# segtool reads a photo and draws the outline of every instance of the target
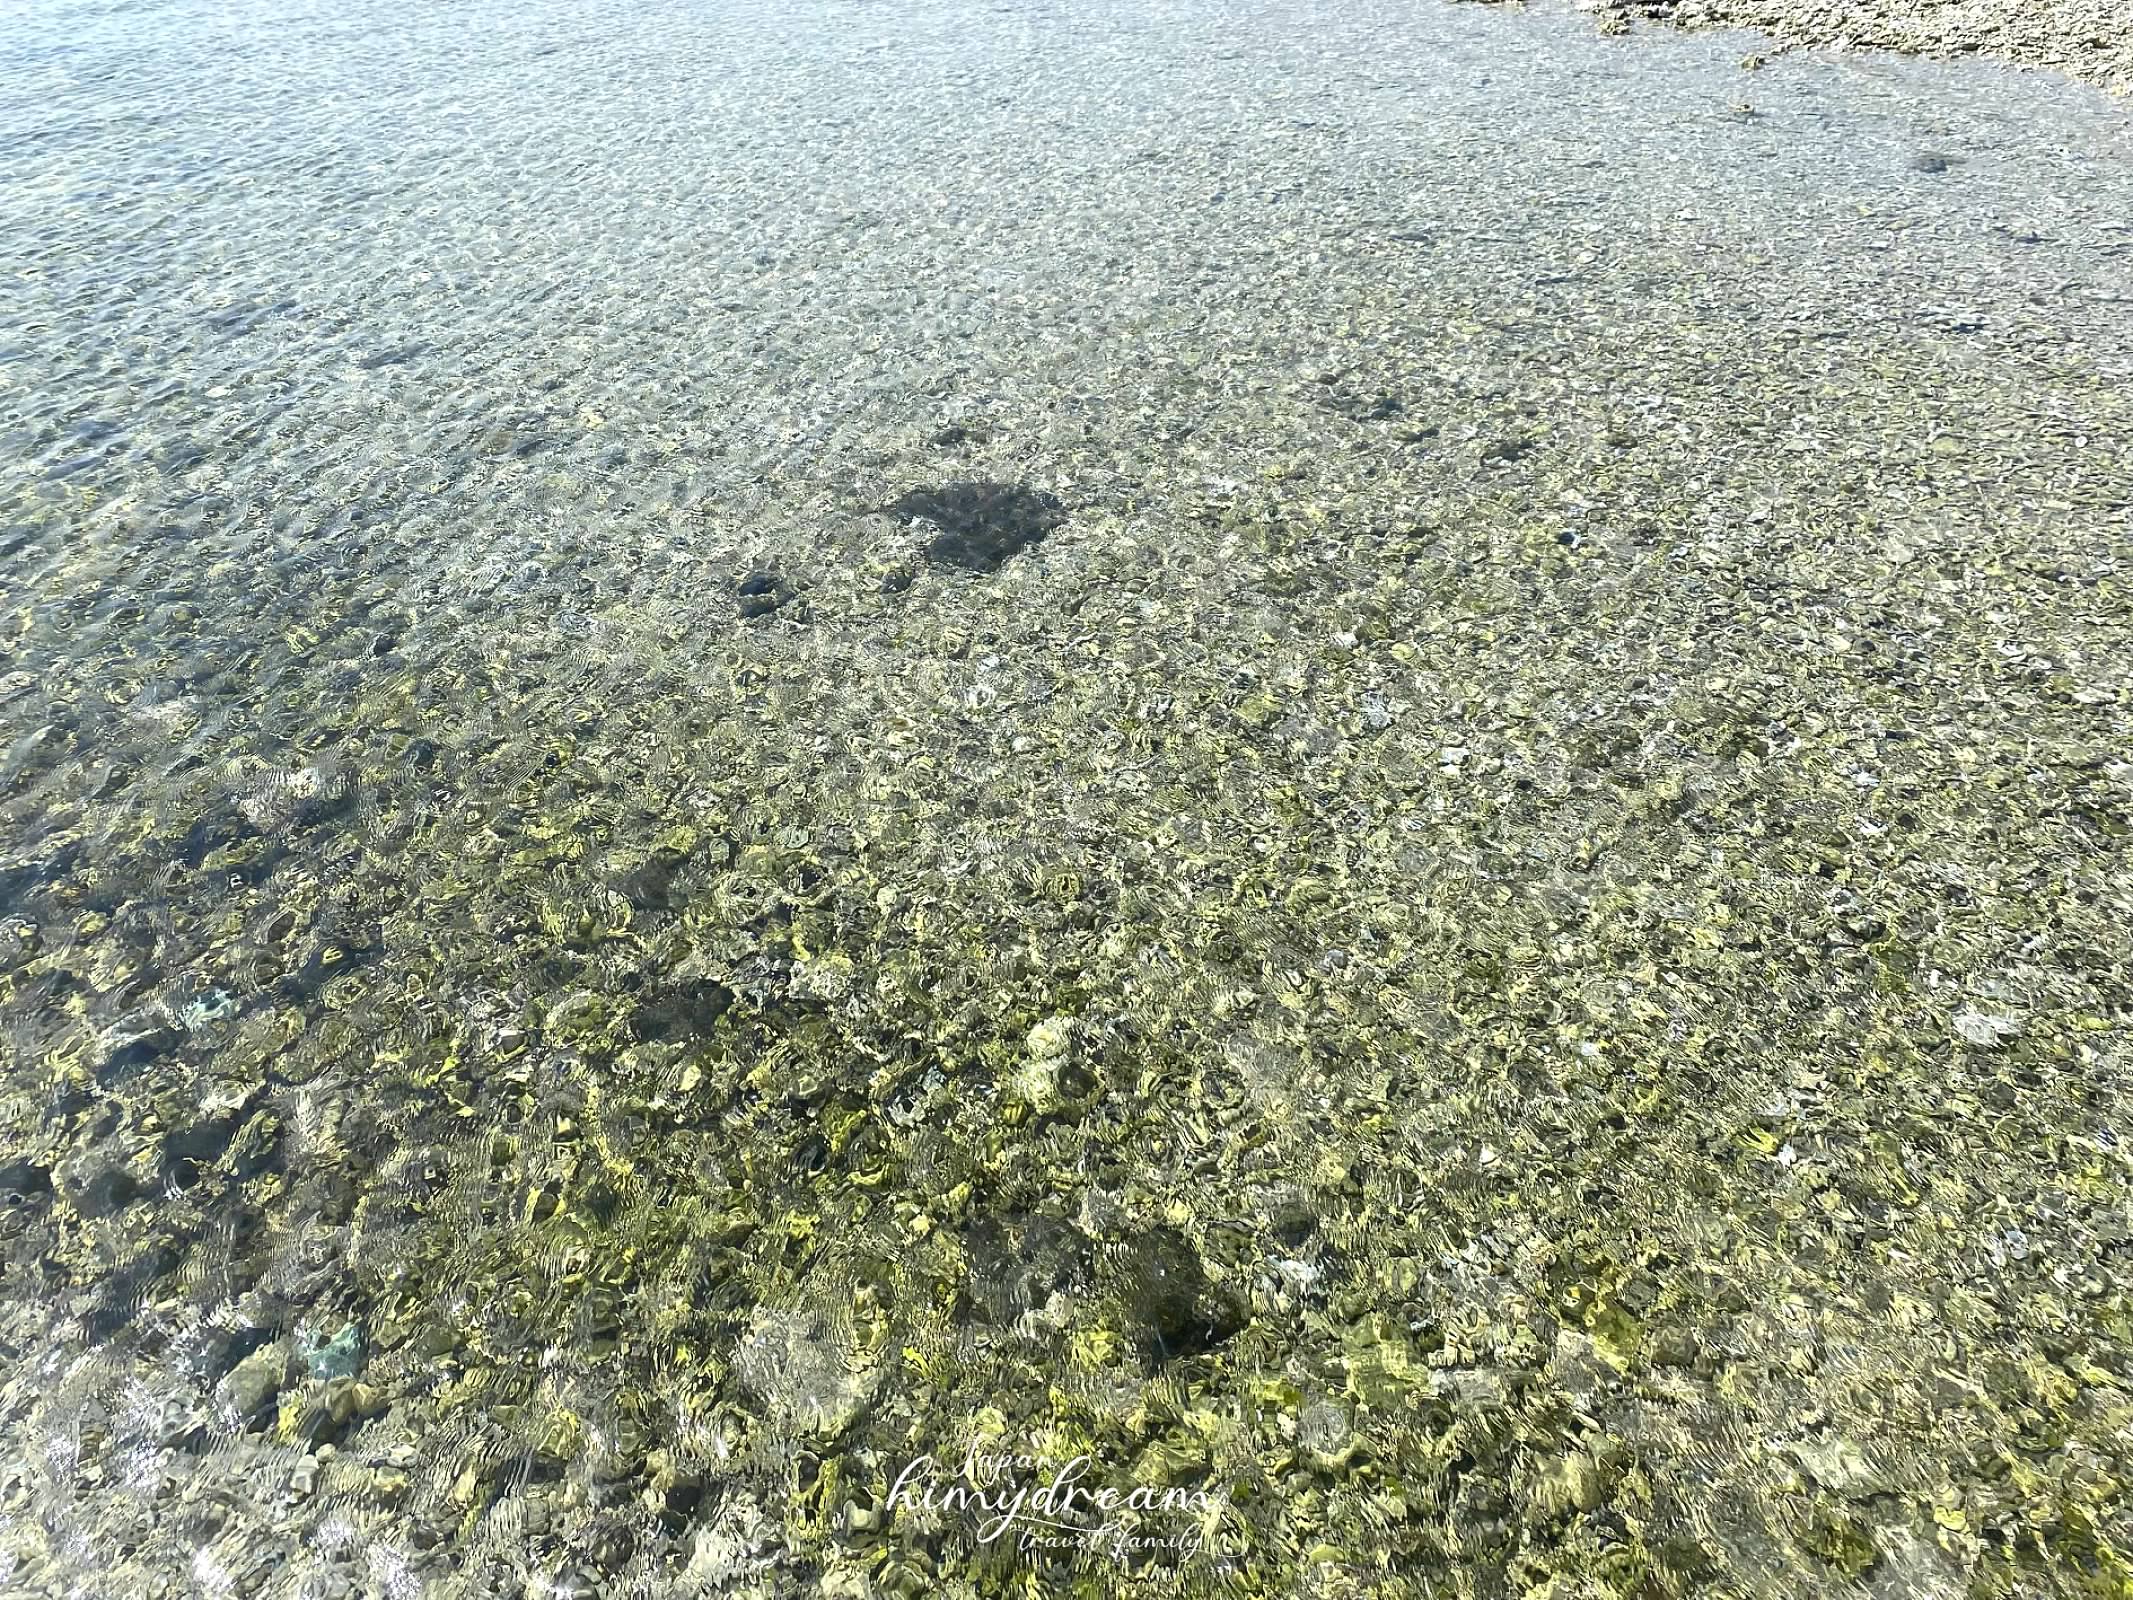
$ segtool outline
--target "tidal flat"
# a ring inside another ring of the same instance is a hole
[[[1984,64],[1793,51],[1747,74],[1752,34],[1600,31],[1574,13],[1437,3],[495,0],[30,0],[0,39],[0,1594],[9,1598],[1196,1596],[1507,1600],[2132,1596],[2133,1065],[2133,120],[2096,87]]]

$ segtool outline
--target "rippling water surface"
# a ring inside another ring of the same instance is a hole
[[[1747,73],[1744,36],[1600,35],[1579,17],[1426,4],[346,4],[33,1],[0,22],[0,1586],[8,1595],[1944,1595],[2125,1594],[2132,1264],[2126,1140],[2133,147],[2124,105],[2055,78],[1873,58],[1790,57]],[[946,1489],[1081,1484],[1084,1497],[997,1522]]]

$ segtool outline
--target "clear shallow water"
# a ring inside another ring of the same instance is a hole
[[[1009,1592],[1015,1586],[1409,1594],[2115,1592],[2127,1343],[2124,1119],[2129,150],[2123,107],[2058,80],[1876,59],[1737,69],[1742,39],[1597,36],[1576,17],[1429,7],[956,7],[36,7],[12,13],[0,53],[1,449],[0,878],[6,1036],[6,1581],[28,1593]],[[1128,1519],[1200,1548],[1018,1550],[965,1512],[884,1503],[907,1464],[974,1445],[1134,1486],[1206,1490],[1229,1509]],[[957,480],[1017,485],[1044,538],[974,572],[889,504]]]

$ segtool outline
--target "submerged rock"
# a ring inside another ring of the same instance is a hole
[[[835,1439],[866,1413],[878,1386],[882,1370],[856,1346],[851,1329],[822,1307],[807,1306],[783,1310],[760,1306],[736,1349],[732,1366],[743,1388],[760,1401],[771,1423],[783,1430],[820,1441]]]
[[[1366,394],[1338,391],[1322,397],[1321,403],[1326,409],[1357,423],[1394,420],[1405,415],[1405,403],[1394,394],[1382,391]]]
[[[159,1018],[144,1010],[122,1019],[107,1032],[100,1044],[101,1055],[96,1070],[97,1081],[102,1085],[130,1075],[174,1052],[182,1042],[182,1035]]]
[[[273,1408],[286,1376],[286,1348],[277,1341],[259,1348],[239,1362],[222,1380],[222,1397],[243,1425],[250,1425],[266,1417]]]
[[[930,561],[980,572],[994,571],[1015,554],[1040,540],[1066,520],[1067,508],[1056,496],[1020,485],[973,481],[959,481],[909,492],[878,509],[903,521],[923,519],[940,529],[922,551]]]
[[[968,1286],[974,1308],[993,1326],[1012,1326],[1025,1312],[1044,1309],[1057,1294],[1074,1295],[1086,1291],[1093,1253],[1093,1243],[1082,1230],[1060,1216],[1041,1213],[1013,1219],[977,1218],[965,1230],[963,1244],[970,1271]]]
[[[1040,1113],[1058,1110],[1063,1101],[1077,1096],[1088,1088],[1088,1074],[1075,1070],[1072,1021],[1064,1017],[1052,1017],[1038,1023],[1029,1033],[1019,1060],[1006,1081],[1010,1090]]]
[[[344,1324],[331,1338],[314,1342],[308,1337],[303,1340],[300,1354],[311,1377],[328,1381],[353,1377],[363,1365],[361,1328],[353,1322]]]
[[[708,1036],[717,1020],[730,1009],[735,999],[731,990],[713,980],[692,978],[648,996],[631,1014],[631,1028],[641,1040],[662,1041]]]
[[[797,589],[780,575],[766,570],[755,570],[743,576],[736,586],[737,607],[742,618],[753,619],[768,616],[790,605],[797,597]]]
[[[1124,1301],[1138,1322],[1144,1353],[1158,1361],[1202,1353],[1230,1339],[1249,1319],[1236,1298],[1210,1281],[1197,1251],[1183,1235],[1168,1227],[1155,1227],[1133,1240],[1117,1263]]]

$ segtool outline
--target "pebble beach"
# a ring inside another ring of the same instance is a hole
[[[2017,66],[2054,68],[2122,95],[2133,89],[2133,12],[2109,0],[1823,0],[1576,0],[1576,9],[1592,14],[1603,29],[1619,34],[1644,21],[1694,28],[1756,30],[1768,37],[1756,42],[1747,59],[1757,65],[1774,53],[1801,46],[1894,51],[1948,59],[1974,56]]]

